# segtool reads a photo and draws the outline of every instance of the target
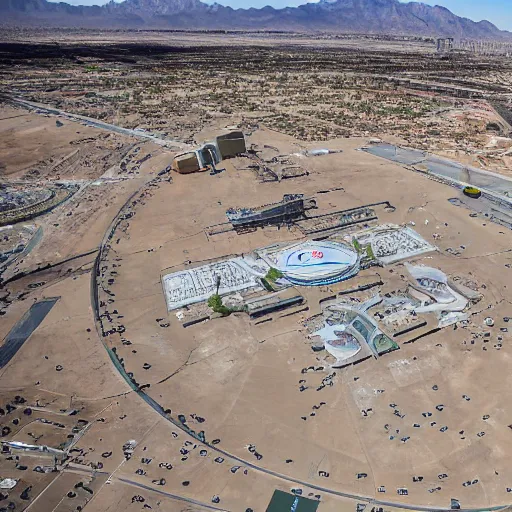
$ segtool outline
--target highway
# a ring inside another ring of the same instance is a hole
[[[137,139],[150,141],[161,146],[174,150],[180,150],[185,149],[190,146],[180,142],[164,138],[152,133],[140,130],[130,129],[111,124],[95,119],[84,116],[63,111],[59,109],[15,97],[5,96],[1,98],[12,105],[35,111],[35,113],[49,115],[58,116],[76,122],[107,131],[137,138]]]
[[[428,170],[428,174],[440,177],[461,187],[468,185],[474,186],[506,203],[512,204],[512,178],[475,167],[463,165],[457,162],[419,150],[397,146],[385,143],[381,143],[362,148],[366,153],[410,167],[421,164]]]

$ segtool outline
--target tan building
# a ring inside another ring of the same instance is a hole
[[[206,143],[198,149],[176,155],[172,164],[172,168],[177,172],[184,174],[195,172],[203,172],[216,167],[214,166],[224,159],[236,156],[246,151],[246,147],[244,135],[241,131],[235,131],[216,137],[215,141]]]

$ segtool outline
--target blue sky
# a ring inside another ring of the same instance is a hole
[[[476,21],[487,19],[502,29],[512,30],[512,0],[424,0],[424,3],[432,5],[441,5],[446,7],[459,16],[467,17]],[[235,8],[246,7],[262,7],[266,5],[271,5],[276,8],[281,8],[287,6],[296,6],[306,2],[306,0],[217,0],[217,2],[225,5],[229,5]],[[85,5],[104,4],[108,0],[67,0],[68,3]],[[204,0],[208,3],[213,3],[214,0]]]
[[[512,31],[512,0],[507,0],[425,0],[422,2],[432,5],[441,5],[446,7],[459,16],[463,16],[478,21],[484,19],[488,20],[495,24],[498,28]]]

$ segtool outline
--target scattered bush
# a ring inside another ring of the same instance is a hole
[[[278,269],[271,267],[265,276],[266,280],[274,282],[283,277],[283,273],[278,270]]]
[[[208,306],[216,313],[222,314],[224,316],[228,316],[233,310],[223,305],[222,297],[218,294],[213,294],[208,300]]]

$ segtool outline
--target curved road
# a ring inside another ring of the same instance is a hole
[[[125,213],[124,211],[136,195],[147,186],[157,182],[161,179],[157,177],[147,182],[129,198],[119,211],[106,232],[100,246],[91,275],[91,300],[95,318],[95,323],[98,336],[101,340],[114,366],[133,391],[149,405],[162,417],[193,438],[207,446],[210,450],[233,460],[255,471],[274,477],[291,484],[298,485],[335,497],[347,498],[377,506],[390,506],[401,509],[428,512],[443,512],[452,509],[399,503],[381,500],[368,496],[363,496],[324,487],[283,474],[252,463],[228,452],[200,438],[188,429],[180,422],[164,412],[163,407],[141,390],[135,386],[106,343],[100,319],[98,296],[98,288],[97,279],[106,244],[112,239],[119,223]],[[459,509],[463,512],[472,512],[495,511],[506,508],[509,504],[475,509]],[[149,487],[146,488],[154,491],[156,489]]]

